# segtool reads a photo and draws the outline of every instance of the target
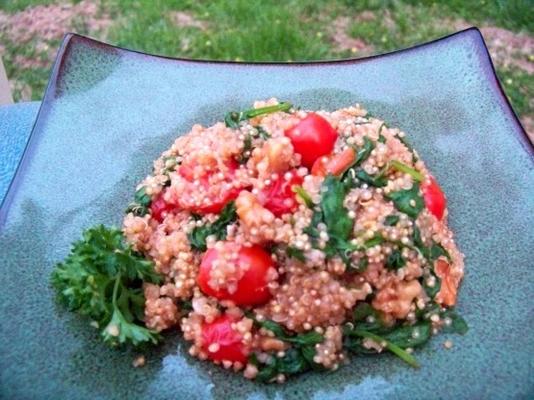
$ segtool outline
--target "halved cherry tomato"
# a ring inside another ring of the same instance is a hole
[[[355,160],[355,153],[353,148],[348,147],[339,154],[321,157],[315,161],[311,170],[312,175],[317,176],[325,176],[329,174],[338,175],[345,171]]]
[[[292,186],[301,185],[303,181],[303,178],[297,174],[295,170],[289,172],[291,176],[290,180],[286,179],[285,174],[280,176],[265,187],[258,193],[257,198],[262,205],[269,210],[276,216],[291,212],[297,208],[298,204],[295,198],[295,194],[292,190]]]
[[[164,193],[162,190],[152,201],[150,205],[151,215],[154,219],[161,223],[167,214],[171,212],[177,208],[176,205],[167,203],[163,198]]]
[[[229,249],[229,253],[237,251],[238,257],[236,261],[237,267],[245,270],[244,274],[237,283],[237,288],[235,292],[230,293],[225,289],[215,290],[208,284],[213,266],[214,262],[219,261],[219,252],[214,248],[210,249],[204,254],[197,279],[198,285],[203,292],[220,300],[232,300],[236,305],[255,306],[266,303],[271,298],[271,294],[267,286],[268,283],[267,276],[269,268],[274,267],[274,263],[269,253],[256,244],[250,247],[243,246],[235,249]],[[227,242],[226,246],[237,246]]]
[[[202,198],[200,203],[198,198],[192,198],[191,196],[183,195],[178,198],[178,202],[182,209],[191,211],[198,214],[219,213],[226,204],[237,197],[239,193],[243,188],[232,186],[236,171],[240,165],[234,160],[229,160],[224,165],[228,168],[224,172],[224,177],[222,182],[218,180],[217,185],[213,185],[212,181],[215,175],[221,172],[214,167],[200,176],[195,178],[195,165],[181,165],[177,171],[188,183],[187,187],[184,189],[184,193],[195,193],[199,191],[205,191],[206,193]],[[195,184],[195,180],[199,183]]]
[[[456,304],[457,290],[451,276],[451,267],[449,263],[442,259],[438,259],[435,263],[435,272],[437,276],[441,279],[441,286],[439,291],[436,296],[436,301],[441,304],[448,306],[452,306]]]
[[[241,333],[233,329],[231,325],[236,320],[225,314],[210,323],[203,323],[201,328],[202,340],[202,348],[207,354],[209,359],[215,361],[220,361],[227,360],[233,362],[238,362],[245,364],[249,353],[249,349],[242,342],[243,337]],[[215,344],[216,351],[210,351],[210,345]]]
[[[431,175],[429,180],[426,180],[422,183],[421,188],[423,195],[425,204],[428,210],[439,220],[442,220],[446,206],[446,200],[445,196],[440,187],[434,178]]]
[[[302,158],[302,165],[310,169],[317,159],[332,152],[335,143],[338,137],[336,130],[330,124],[327,120],[315,113],[310,113],[303,119],[294,126],[285,131],[285,135],[289,137],[296,153],[300,154]]]

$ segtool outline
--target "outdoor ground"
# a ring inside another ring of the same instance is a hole
[[[0,0],[0,55],[3,59],[16,101],[41,99],[57,48],[64,33],[74,31],[126,47],[162,55],[247,61],[252,60],[291,61],[359,57],[405,47],[433,39],[473,25],[480,28],[488,45],[507,94],[530,134],[534,139],[534,0],[467,1],[461,0],[438,1],[422,0],[368,0],[364,1],[336,0],[228,0],[224,1],[180,0],[87,0],[80,1],[26,0]]]

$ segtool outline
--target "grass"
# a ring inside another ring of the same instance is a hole
[[[534,34],[533,0],[484,0],[474,1],[452,0],[444,1],[418,0],[287,0],[282,4],[274,0],[200,0],[101,0],[100,5],[111,17],[114,22],[107,35],[107,41],[126,47],[157,54],[196,58],[253,61],[289,61],[340,58],[354,55],[350,50],[337,48],[332,43],[333,23],[336,18],[346,16],[351,22],[345,31],[350,37],[362,39],[377,53],[389,51],[430,40],[458,30],[459,21],[472,25],[491,25],[526,34]],[[3,57],[9,77],[18,82],[20,87],[30,87],[33,99],[41,98],[46,82],[49,68],[19,68],[14,56],[37,57],[34,42],[21,45],[4,40],[0,26],[0,42],[8,43]],[[522,70],[500,67],[497,72],[518,114],[534,116],[532,101],[534,97],[534,76]],[[31,5],[53,3],[53,0],[0,0],[0,10],[13,13]],[[172,19],[175,12],[187,12],[202,26],[180,26]],[[14,94],[16,99],[24,98],[22,90],[16,89]],[[85,31],[93,36],[98,32]],[[368,18],[360,18],[365,11]],[[58,42],[51,42],[50,46],[57,46]]]

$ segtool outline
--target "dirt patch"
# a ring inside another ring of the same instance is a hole
[[[506,29],[493,26],[483,26],[479,28],[483,36],[492,58],[495,64],[500,67],[507,68],[514,67],[520,69],[529,74],[534,74],[534,37],[520,33],[515,33]],[[457,31],[471,27],[472,25],[463,20],[456,20],[451,24]]]
[[[505,29],[494,27],[482,27],[481,31],[487,44],[494,61],[499,65],[506,68],[513,67],[519,68],[529,74],[534,74],[534,63],[532,57],[534,53],[534,37],[522,34],[517,34]]]
[[[347,31],[351,21],[348,17],[339,17],[334,20],[331,36],[333,44],[336,50],[341,52],[347,50],[360,55],[365,55],[373,53],[374,47],[359,38],[353,38],[348,35]],[[361,14],[360,18],[364,18],[363,14],[365,14],[365,18],[369,18],[374,19],[374,14],[367,12]]]
[[[522,124],[532,144],[533,143],[534,145],[534,117],[527,115],[520,118]]]
[[[81,23],[88,32],[99,32],[101,36],[105,34],[112,21],[107,14],[101,12],[99,6],[95,1],[84,0],[76,4],[67,4],[41,5],[32,7],[28,7],[22,11],[10,15],[4,13],[0,14],[0,32],[4,33],[8,40],[14,43],[22,44],[35,40],[39,42],[56,40],[61,39],[64,34],[70,30],[79,30]]]
[[[176,24],[176,26],[183,28],[189,28],[187,27],[197,28],[203,30],[207,29],[207,25],[206,22],[195,19],[193,16],[185,12],[173,12],[169,14],[169,16],[172,22]]]

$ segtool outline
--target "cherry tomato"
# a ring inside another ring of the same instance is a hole
[[[153,199],[150,205],[151,215],[154,219],[161,223],[167,214],[171,212],[177,208],[176,205],[167,203],[163,198],[164,191],[162,191]]]
[[[232,324],[236,320],[225,314],[220,316],[210,323],[203,323],[201,328],[202,340],[202,348],[207,354],[209,359],[215,361],[220,361],[227,360],[233,362],[238,362],[245,364],[250,350],[242,343],[243,335],[232,328]],[[210,351],[210,347],[213,343],[218,345],[217,351]]]
[[[345,171],[355,160],[355,154],[354,150],[350,147],[349,147],[340,153],[335,155],[325,156],[318,158],[314,163],[311,170],[312,175],[317,176],[325,176],[329,174],[338,175]]]
[[[422,185],[421,188],[423,195],[425,204],[428,210],[440,221],[443,217],[446,206],[446,199],[444,194],[435,179],[431,176],[429,180],[425,180]]]
[[[310,169],[317,159],[332,152],[335,143],[338,137],[337,133],[327,120],[315,113],[310,113],[303,119],[294,126],[285,131],[285,135],[289,137],[296,153],[300,154],[302,158],[302,165]]]
[[[235,160],[231,160],[225,163],[227,168],[221,183],[220,178],[214,186],[213,181],[216,175],[220,172],[215,166],[199,177],[195,177],[195,165],[181,165],[178,169],[178,173],[186,180],[187,184],[183,191],[184,195],[180,196],[177,201],[182,208],[198,214],[219,213],[227,203],[235,199],[243,188],[232,186],[234,180],[236,171],[240,165]],[[205,195],[200,196],[203,202],[199,203],[198,196],[195,198],[186,194],[191,193],[197,193],[201,191],[205,192]],[[195,186],[195,180],[199,183]]]
[[[296,171],[290,171],[291,177],[288,181],[284,175],[280,175],[277,179],[273,180],[258,193],[257,197],[261,204],[276,216],[291,212],[297,208],[298,204],[295,198],[295,194],[292,190],[292,186],[301,185],[304,179],[301,176],[297,175]]]
[[[213,266],[214,262],[219,261],[219,252],[214,248],[208,250],[203,256],[197,281],[200,288],[205,294],[212,296],[220,300],[232,300],[236,305],[255,306],[266,303],[270,299],[271,294],[267,286],[267,276],[269,268],[274,267],[274,263],[269,253],[256,244],[250,247],[243,246],[239,248],[226,247],[225,252],[232,253],[237,251],[238,255],[236,262],[238,268],[246,269],[244,274],[237,283],[237,288],[235,292],[231,293],[224,289],[215,290],[208,284]],[[237,246],[227,242],[226,246]]]

